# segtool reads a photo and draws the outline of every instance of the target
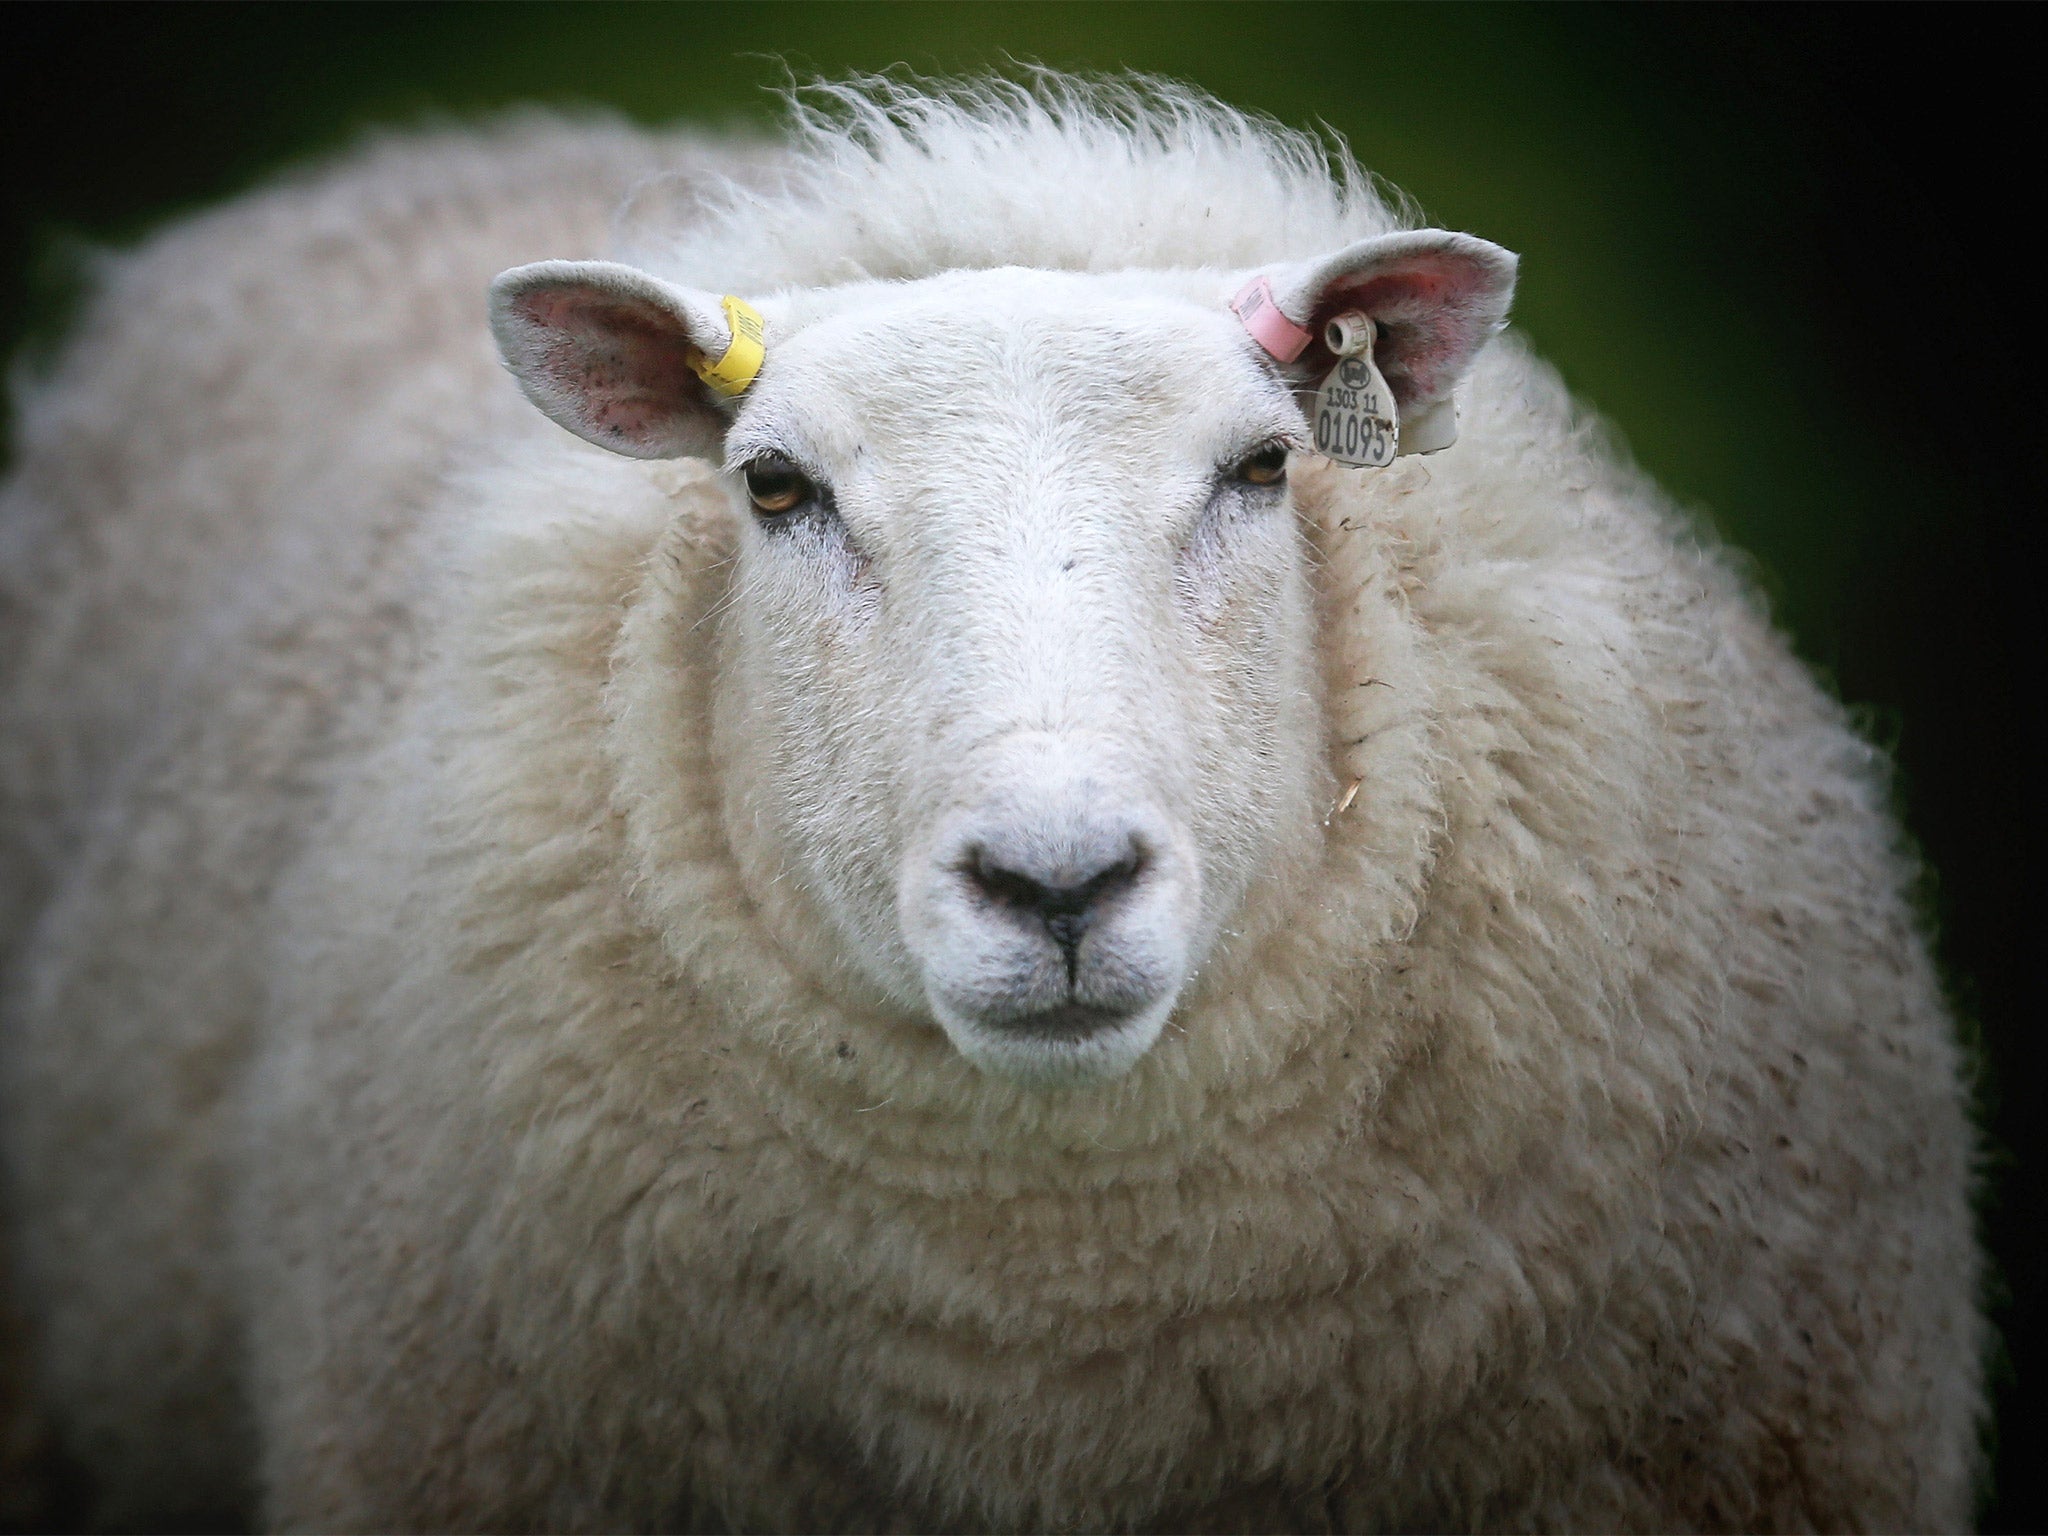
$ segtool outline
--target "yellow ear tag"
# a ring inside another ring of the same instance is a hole
[[[728,295],[723,297],[722,305],[732,336],[729,347],[716,363],[696,362],[692,367],[711,388],[728,397],[738,396],[750,386],[759,372],[765,357],[764,322],[760,313],[742,299]]]

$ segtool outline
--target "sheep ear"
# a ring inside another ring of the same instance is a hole
[[[1402,452],[1427,451],[1447,444],[1456,436],[1449,398],[1481,346],[1504,324],[1513,293],[1518,258],[1513,253],[1475,236],[1431,229],[1370,238],[1322,258],[1274,267],[1255,274],[1239,293],[1255,297],[1234,305],[1250,330],[1298,384],[1311,386],[1329,372],[1336,360],[1324,333],[1329,321],[1348,312],[1364,312],[1375,321],[1374,359],[1400,407]],[[1266,297],[1278,313],[1261,318],[1256,307]],[[1255,295],[1263,278],[1266,296]]]
[[[548,261],[511,269],[495,279],[490,292],[490,323],[501,355],[527,397],[556,423],[592,443],[630,457],[650,459],[718,455],[734,407],[731,393],[711,387],[703,375],[734,348],[734,333],[719,297],[673,285],[630,266],[607,262]]]

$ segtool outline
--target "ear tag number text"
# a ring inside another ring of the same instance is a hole
[[[1313,416],[1315,450],[1336,462],[1353,468],[1380,468],[1391,464],[1399,448],[1399,417],[1394,395],[1373,360],[1374,322],[1363,313],[1351,312],[1332,319],[1325,328],[1324,340],[1338,360],[1317,391]]]

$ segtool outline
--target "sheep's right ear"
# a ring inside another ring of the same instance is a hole
[[[717,457],[735,404],[728,393],[712,387],[703,376],[734,352],[735,338],[727,310],[717,296],[672,285],[639,269],[611,262],[548,261],[511,269],[495,279],[490,292],[490,324],[502,357],[527,397],[556,423],[594,444],[634,458]]]

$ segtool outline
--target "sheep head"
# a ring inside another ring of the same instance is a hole
[[[547,262],[506,273],[493,290],[493,324],[508,365],[539,408],[589,442],[637,457],[700,456],[723,466],[739,549],[716,686],[732,851],[749,885],[798,881],[847,974],[887,1005],[931,1018],[978,1067],[1027,1081],[1084,1081],[1122,1074],[1153,1045],[1190,980],[1245,909],[1314,864],[1330,802],[1307,547],[1292,511],[1288,458],[1307,449],[1304,394],[1331,365],[1323,324],[1346,311],[1375,319],[1381,369],[1407,417],[1446,413],[1452,388],[1506,311],[1514,258],[1467,236],[1423,230],[1256,273],[979,270],[782,293],[739,308],[619,264]],[[1292,354],[1256,340],[1229,300],[1254,279],[1306,339]],[[714,376],[733,347],[734,313],[764,316],[765,358]]]

